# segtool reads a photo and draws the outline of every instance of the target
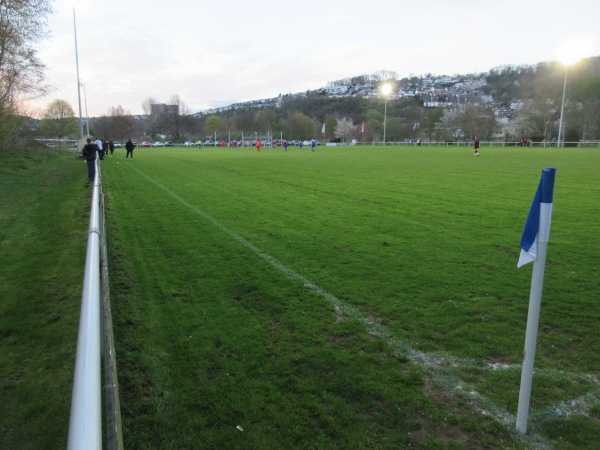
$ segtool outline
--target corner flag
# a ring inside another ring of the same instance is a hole
[[[548,242],[552,209],[555,176],[556,168],[547,168],[542,171],[541,178],[526,221],[522,237],[520,242],[521,252],[517,267],[519,268],[524,265],[537,260],[538,258],[538,242]]]
[[[522,433],[526,433],[533,376],[536,345],[541,303],[547,246],[549,237],[555,176],[556,168],[547,168],[542,171],[541,178],[527,218],[520,245],[522,250],[517,267],[536,261],[533,266],[525,341],[516,426],[517,430]]]

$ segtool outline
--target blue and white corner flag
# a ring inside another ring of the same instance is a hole
[[[551,218],[556,168],[547,168],[542,171],[541,178],[526,221],[520,244],[521,250],[520,257],[517,266],[519,268],[524,265],[537,260],[538,258],[538,243],[548,243]]]
[[[555,176],[556,168],[545,168],[542,172],[541,178],[526,221],[520,245],[521,252],[517,268],[534,261],[533,267],[524,351],[516,426],[517,430],[522,433],[526,433],[535,359],[537,334],[538,329],[547,249],[552,211]]]

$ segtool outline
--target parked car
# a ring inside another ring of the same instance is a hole
[[[196,146],[196,143],[192,141],[186,141],[184,144],[184,146],[189,147]]]
[[[122,143],[120,142],[115,142],[113,143],[115,148],[120,148],[122,147]]]
[[[160,141],[157,141],[152,144],[153,147],[164,147],[165,145],[166,144]]]
[[[164,144],[164,146],[174,146],[173,142],[171,141],[165,141]]]
[[[142,141],[141,147],[152,147],[153,145],[154,144],[145,141],[143,143]]]

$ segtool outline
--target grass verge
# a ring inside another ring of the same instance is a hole
[[[2,401],[0,405],[0,448],[38,449],[43,448],[63,448],[67,441],[72,382],[81,296],[81,290],[91,195],[86,183],[87,167],[70,153],[41,151],[32,153],[0,154],[0,335],[0,381],[2,388]]]

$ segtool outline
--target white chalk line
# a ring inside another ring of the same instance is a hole
[[[510,413],[473,389],[449,371],[454,368],[469,368],[492,371],[503,370],[521,372],[521,365],[493,364],[471,358],[463,358],[445,354],[430,354],[416,350],[382,326],[370,320],[354,307],[342,301],[313,282],[285,265],[199,208],[190,203],[134,166],[127,165],[146,179],[167,193],[181,204],[199,215],[239,243],[270,264],[280,272],[326,300],[331,304],[337,314],[358,321],[371,334],[383,340],[391,346],[397,356],[404,356],[419,366],[431,377],[433,381],[451,393],[463,396],[482,414],[493,418],[504,425],[518,439],[527,443],[530,448],[547,449],[554,447],[537,432],[544,423],[566,418],[573,415],[588,415],[592,407],[600,404],[600,381],[595,374],[578,374],[552,369],[536,369],[534,373],[557,380],[588,382],[599,387],[578,398],[560,403],[530,414],[530,423],[528,435],[521,435],[515,431],[516,415]]]

